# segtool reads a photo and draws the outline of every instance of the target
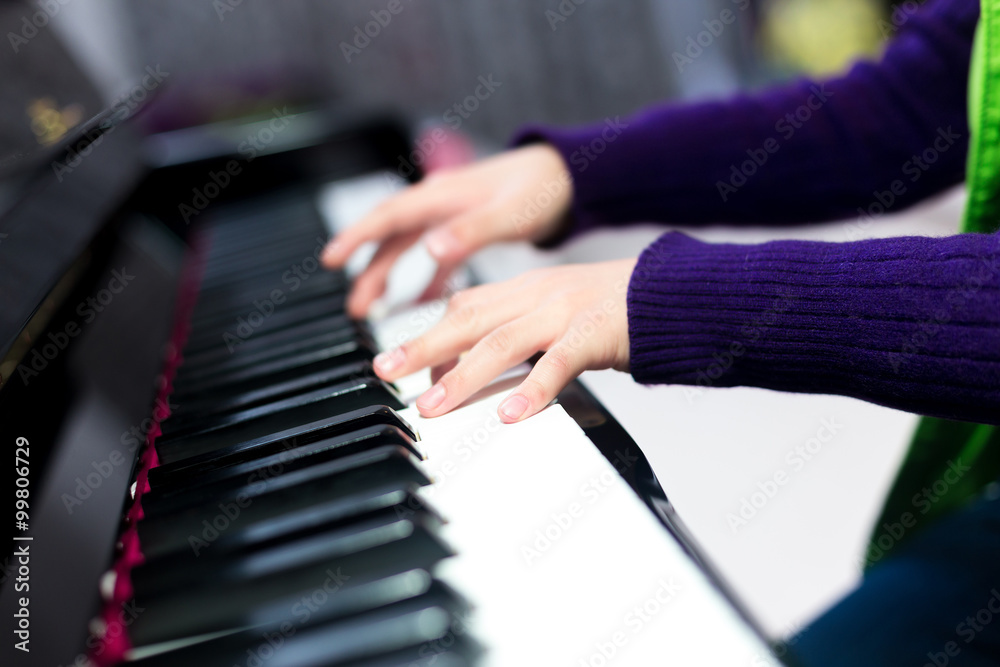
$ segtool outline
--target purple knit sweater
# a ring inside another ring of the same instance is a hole
[[[797,392],[841,394],[922,414],[1000,424],[1000,234],[967,234],[945,238],[904,237],[836,243],[780,241],[756,245],[706,244],[674,231],[664,235],[642,253],[628,289],[628,310],[632,373],[639,382],[724,386],[748,385]],[[652,220],[678,224],[722,222],[776,224],[857,217],[856,229],[876,223],[882,211],[900,209],[962,181],[967,149],[966,90],[972,38],[978,16],[978,0],[930,0],[901,27],[879,63],[858,63],[842,78],[822,82],[802,81],[718,102],[659,106],[627,118],[580,128],[527,127],[515,142],[548,141],[562,153],[573,175],[575,190],[573,235],[600,225]]]

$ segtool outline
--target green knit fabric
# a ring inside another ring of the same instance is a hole
[[[864,562],[866,570],[893,553],[895,549],[937,518],[964,505],[981,492],[982,488],[1000,477],[1000,427],[932,418],[923,418],[918,426],[909,450],[873,531]],[[962,227],[962,232],[995,232],[1000,222],[1000,0],[981,0],[981,13],[975,36],[970,73],[968,100],[971,137],[966,172],[968,196]]]

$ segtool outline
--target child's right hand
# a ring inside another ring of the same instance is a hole
[[[439,262],[438,278],[443,278],[474,252],[494,242],[519,240],[540,241],[553,236],[566,217],[573,196],[572,181],[561,155],[548,144],[534,144],[507,152],[471,165],[437,172],[383,203],[356,225],[342,232],[327,245],[322,256],[323,264],[329,268],[341,268],[355,250],[365,242],[375,242],[380,245],[369,265],[356,279],[348,301],[348,312],[355,317],[363,317],[371,305],[384,291],[391,267],[404,251],[422,238],[429,252]]]

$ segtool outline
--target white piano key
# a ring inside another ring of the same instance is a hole
[[[423,419],[412,406],[401,413],[420,431],[428,458],[422,464],[435,482],[423,492],[449,521],[444,533],[460,554],[442,565],[440,576],[469,597],[477,609],[472,620],[472,633],[489,648],[485,665],[537,664],[581,666],[675,664],[736,665],[769,664],[768,650],[560,406],[556,405],[519,424],[502,425],[496,415],[496,408],[513,383],[505,382],[500,390],[441,418]]]

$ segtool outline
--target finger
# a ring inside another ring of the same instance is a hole
[[[416,401],[416,406],[424,417],[434,417],[448,412],[510,368],[522,362],[538,350],[546,346],[547,328],[552,326],[545,311],[535,311],[529,315],[507,323],[488,334],[471,349],[458,363],[455,368],[447,373]]]
[[[496,206],[483,205],[459,215],[428,233],[424,241],[428,251],[439,263],[457,265],[480,249],[492,243],[513,238],[513,233],[504,233],[502,223],[503,214]]]
[[[457,366],[458,362],[458,359],[453,359],[449,361],[431,368],[431,380],[432,384],[436,384],[443,376]]]
[[[408,188],[380,205],[356,224],[342,231],[329,242],[323,252],[321,259],[326,268],[337,268],[343,266],[351,255],[365,242],[382,240],[394,233],[422,227],[432,222],[455,214],[462,206],[461,197],[455,195],[453,189],[442,184],[439,178],[432,184],[424,183]]]
[[[422,302],[439,298],[448,293],[448,281],[458,265],[448,264],[439,264],[434,276],[417,300]]]
[[[574,379],[586,369],[585,355],[581,350],[575,349],[563,342],[559,342],[547,351],[535,365],[525,380],[499,405],[498,414],[503,423],[512,423],[521,421],[535,414],[544,408]]]
[[[516,319],[532,308],[533,304],[523,292],[513,290],[506,282],[474,288],[460,292],[453,297],[444,318],[422,336],[395,349],[378,355],[374,361],[376,373],[385,380],[394,380],[426,367],[434,367],[457,357],[499,326]]]
[[[382,243],[364,271],[356,277],[348,299],[347,309],[350,315],[356,318],[364,317],[372,303],[384,293],[390,271],[399,257],[420,238],[420,231],[415,231],[393,237]]]

